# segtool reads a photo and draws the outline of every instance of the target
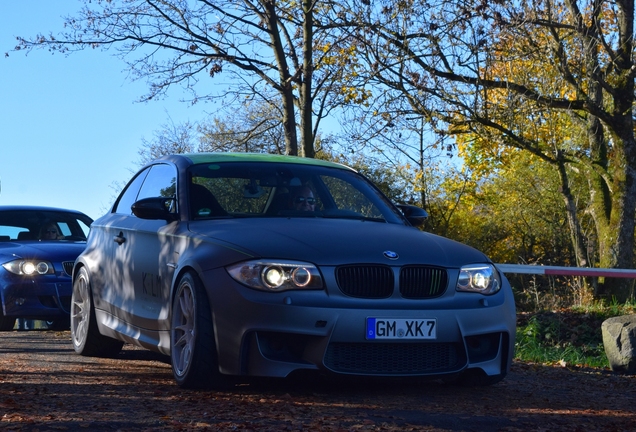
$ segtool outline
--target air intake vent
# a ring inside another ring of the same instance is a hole
[[[66,261],[62,263],[63,267],[64,273],[69,276],[72,276],[73,266],[74,268],[74,261]]]
[[[400,293],[404,298],[415,299],[421,299],[432,298],[440,296],[446,291],[448,280],[447,271],[441,268],[420,266],[410,266],[402,268],[400,275]]]
[[[404,375],[452,372],[461,369],[465,364],[467,360],[464,352],[458,344],[446,343],[331,343],[328,348],[324,361],[326,366],[333,371],[342,373],[388,375]]]
[[[345,294],[352,297],[363,298],[386,298],[392,295],[394,288],[394,277],[392,269],[386,266],[368,265],[353,265],[351,266],[344,266],[336,268],[336,277],[339,288]]]

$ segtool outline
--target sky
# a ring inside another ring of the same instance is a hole
[[[180,124],[187,121],[197,122],[207,117],[213,107],[205,104],[193,105],[180,101],[188,96],[183,89],[175,88],[166,99],[147,103],[135,102],[148,90],[145,81],[132,82],[128,77],[125,63],[110,52],[91,49],[65,56],[58,53],[52,54],[46,50],[34,50],[29,53],[12,51],[16,44],[16,36],[57,33],[63,29],[63,16],[76,14],[83,3],[77,0],[1,0],[0,5],[0,205],[43,205],[80,210],[95,219],[108,212],[119,187],[129,180],[139,167],[139,151],[142,147],[142,139],[151,140],[162,125],[169,123]]]

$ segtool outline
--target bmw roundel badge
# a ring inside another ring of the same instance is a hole
[[[387,250],[388,251],[384,251],[383,254],[386,258],[393,260],[397,259],[400,256],[395,252],[391,251]]]

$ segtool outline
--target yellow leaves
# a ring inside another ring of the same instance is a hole
[[[340,91],[344,98],[344,103],[361,104],[368,105],[368,101],[372,96],[371,90],[361,89],[356,87],[348,86],[342,86]]]
[[[577,98],[576,89],[565,77],[564,69],[582,77],[585,73],[586,64],[581,63],[580,42],[576,40],[576,33],[566,30],[556,30],[559,34],[555,43],[555,36],[546,28],[534,27],[530,38],[522,37],[515,31],[503,31],[499,33],[496,41],[491,48],[492,52],[487,61],[482,67],[480,73],[485,79],[492,79],[503,82],[514,82],[542,95],[558,98]],[[505,105],[510,102],[510,91],[504,88],[490,91],[488,96],[493,102]],[[562,50],[567,53],[563,62],[558,53]],[[586,82],[581,81],[578,85],[585,90]]]
[[[330,43],[327,43],[315,46],[314,49],[320,51],[324,54],[315,66],[316,70],[326,67],[336,67],[344,70],[348,70],[348,73],[354,76],[358,76],[356,70],[359,66],[359,61],[357,55],[357,49],[355,46],[335,47]]]
[[[329,42],[313,47],[318,51],[322,52],[324,55],[320,58],[315,66],[315,70],[319,70],[323,68],[329,68],[337,71],[338,75],[342,78],[339,81],[343,83],[340,88],[340,93],[343,97],[344,103],[349,104],[355,104],[369,106],[369,100],[372,96],[372,91],[349,84],[359,76],[358,71],[360,64],[358,59],[356,46],[352,45],[344,46],[334,45]]]

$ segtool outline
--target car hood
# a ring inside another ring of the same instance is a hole
[[[10,241],[12,242],[0,242],[0,262],[6,262],[18,258],[23,258],[28,259],[32,258],[45,259],[53,261],[74,261],[77,257],[86,247],[86,242],[55,241],[51,242],[28,241],[22,242]]]
[[[466,245],[407,226],[369,221],[313,218],[250,218],[190,222],[190,230],[197,234],[234,245],[249,255],[266,258],[289,259],[306,261],[321,265],[337,265],[345,263],[379,263],[391,265],[423,264],[446,267],[457,267],[471,263],[489,262],[488,258],[482,253]],[[389,258],[394,253],[397,257]]]

